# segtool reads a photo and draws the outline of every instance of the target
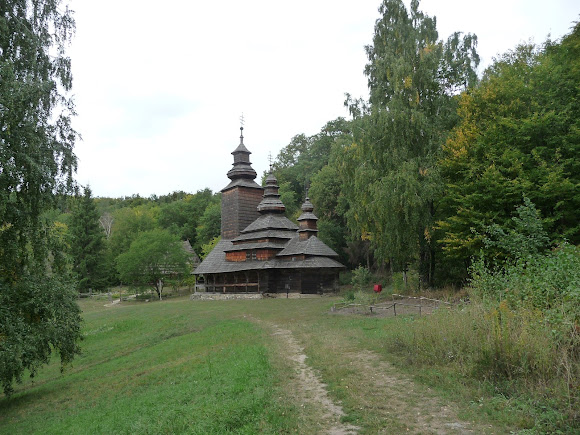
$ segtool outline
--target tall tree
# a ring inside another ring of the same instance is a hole
[[[282,149],[276,158],[272,168],[278,180],[283,201],[287,209],[287,215],[300,214],[300,207],[304,198],[305,188],[310,185],[311,181],[315,174],[328,164],[332,148],[337,138],[344,134],[349,133],[350,124],[343,118],[339,118],[329,122],[322,128],[320,132],[312,136],[301,134],[294,136],[289,144]]]
[[[114,219],[109,240],[111,252],[115,258],[120,254],[127,251],[130,247],[131,243],[137,238],[140,233],[157,228],[159,211],[159,207],[151,203],[147,203],[134,206],[129,206],[116,210],[113,214]]]
[[[53,350],[59,354],[63,365],[69,363],[79,351],[77,341],[80,337],[80,310],[76,304],[74,288],[65,269],[50,251],[63,249],[43,222],[42,213],[55,202],[55,193],[65,191],[71,187],[76,163],[73,148],[77,135],[69,123],[74,111],[72,100],[68,96],[72,82],[69,59],[64,52],[74,28],[71,11],[57,0],[8,0],[0,3],[0,320],[0,382],[6,394],[13,392],[13,383],[20,381],[25,369],[34,375],[40,365],[47,363]]]
[[[454,94],[474,83],[477,77],[474,71],[479,61],[475,48],[477,40],[475,36],[455,33],[445,42],[438,40],[435,18],[429,17],[419,10],[419,1],[413,0],[408,11],[401,0],[384,0],[379,9],[381,16],[376,22],[373,44],[365,47],[369,61],[365,69],[370,93],[368,103],[346,100],[355,119],[353,126],[354,143],[348,153],[357,158],[353,163],[345,162],[346,168],[342,175],[351,180],[349,226],[363,236],[371,240],[377,257],[384,261],[391,261],[394,267],[405,270],[408,264],[418,260],[422,282],[431,283],[433,279],[433,247],[431,238],[434,200],[441,187],[436,167],[437,155],[448,131],[456,122]]]
[[[99,221],[99,215],[89,187],[85,187],[83,196],[77,199],[77,203],[73,211],[69,228],[71,251],[73,259],[73,269],[78,280],[78,287],[79,291],[85,291],[91,289],[96,290],[100,290],[104,289],[106,285],[105,276],[105,242],[104,233]]]

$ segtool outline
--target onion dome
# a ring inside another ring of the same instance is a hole
[[[234,157],[233,168],[228,171],[227,175],[232,181],[241,178],[253,180],[256,178],[257,174],[252,167],[249,159],[250,151],[245,146],[243,142],[243,127],[240,127],[241,134],[240,135],[240,143],[236,149],[231,153]]]
[[[266,179],[266,187],[264,188],[264,192],[263,199],[258,206],[258,210],[261,214],[274,213],[279,213],[281,214],[285,212],[285,207],[280,199],[280,195],[278,192],[279,187],[277,184],[277,179],[271,172]]]
[[[243,127],[240,127],[241,134],[240,135],[240,142],[237,148],[231,153],[234,157],[233,167],[228,171],[227,176],[231,181],[226,187],[221,190],[221,192],[225,192],[235,187],[247,187],[261,190],[263,188],[254,181],[257,175],[256,171],[252,168],[249,156],[251,153],[246,147],[243,142]]]

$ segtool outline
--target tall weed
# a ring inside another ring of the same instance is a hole
[[[475,262],[471,270],[472,274],[470,296],[488,305],[492,305],[503,301],[512,309],[522,308],[540,311],[546,323],[550,325],[555,339],[561,342],[567,342],[575,338],[580,320],[580,249],[571,245],[565,244],[544,255],[529,256],[495,269],[488,267],[482,258]]]
[[[579,386],[578,360],[571,359],[570,353],[553,338],[551,328],[546,324],[540,311],[521,308],[511,309],[504,300],[492,308],[479,302],[460,308],[442,308],[429,316],[402,320],[389,326],[389,330],[384,339],[387,352],[403,356],[406,364],[420,367],[445,368],[461,374],[465,378],[479,382],[481,386],[491,386],[491,393],[510,401],[511,406],[524,407],[532,426],[544,431],[556,431],[578,424]]]

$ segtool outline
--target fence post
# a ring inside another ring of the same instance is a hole
[[[397,314],[396,313],[396,303],[394,303],[393,305],[394,313],[395,318]]]

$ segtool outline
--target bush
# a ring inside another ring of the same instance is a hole
[[[352,284],[352,279],[353,275],[352,271],[348,270],[346,271],[341,271],[339,275],[339,284],[342,286],[348,285]]]
[[[358,266],[352,273],[352,279],[351,283],[355,289],[361,291],[369,287],[373,279],[373,276],[368,268],[362,266]]]
[[[346,292],[344,296],[344,300],[347,302],[351,302],[355,300],[356,297],[355,292],[355,291],[351,289]]]

